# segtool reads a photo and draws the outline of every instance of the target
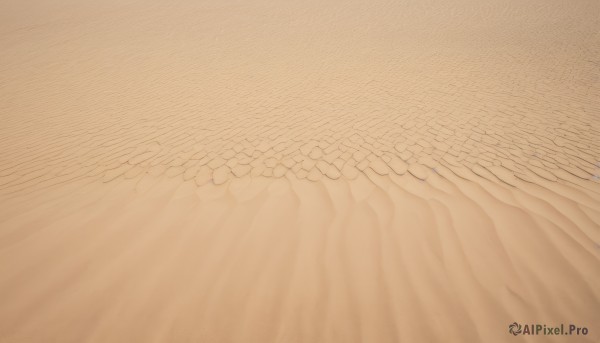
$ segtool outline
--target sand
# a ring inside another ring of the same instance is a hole
[[[600,42],[600,2],[593,0],[501,0],[301,1],[68,1],[2,1],[0,12],[0,342],[598,342],[600,338]],[[515,321],[522,324],[575,325],[589,329],[587,336],[511,336],[507,326]]]

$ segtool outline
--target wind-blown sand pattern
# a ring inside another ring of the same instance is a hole
[[[0,342],[504,342],[509,340],[539,342],[597,342],[600,338],[600,49],[600,2],[593,0],[511,0],[329,1],[86,1],[20,2],[0,1]],[[587,336],[511,336],[507,326],[513,323],[574,324],[590,329]]]

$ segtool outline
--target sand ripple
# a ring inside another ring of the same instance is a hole
[[[0,7],[0,223],[0,342],[505,342],[509,322],[585,325],[592,333],[581,341],[598,342],[600,263],[600,31],[598,0],[531,1],[469,0],[282,2],[268,0],[236,1],[65,1],[1,2]]]

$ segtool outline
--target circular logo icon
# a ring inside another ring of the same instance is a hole
[[[513,323],[509,325],[509,333],[513,334],[515,336],[521,333],[522,331],[522,326],[516,322],[513,322]]]

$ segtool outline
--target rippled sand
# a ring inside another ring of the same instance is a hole
[[[596,342],[600,337],[600,5],[596,0],[565,1],[436,0],[406,1],[177,1],[34,1],[27,3],[0,0],[0,306],[0,342],[448,342],[565,341]],[[512,323],[573,324],[590,328],[587,337],[511,337],[507,326]]]

